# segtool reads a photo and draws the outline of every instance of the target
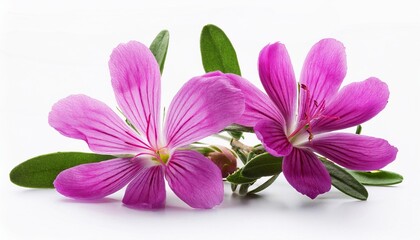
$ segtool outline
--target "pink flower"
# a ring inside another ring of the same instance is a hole
[[[268,96],[247,81],[235,75],[228,75],[235,86],[241,89],[245,97],[246,106],[243,116],[237,123],[242,125],[254,127],[255,133],[268,152],[275,156],[284,156],[282,168],[286,179],[297,191],[312,198],[331,189],[331,180],[328,172],[317,156],[317,154],[324,156],[338,164],[347,168],[357,170],[375,170],[384,167],[395,159],[398,150],[385,140],[372,137],[346,133],[336,133],[332,131],[348,128],[365,122],[379,113],[387,104],[389,93],[387,85],[378,79],[373,77],[361,82],[352,83],[339,90],[341,84],[346,74],[346,62],[344,46],[339,41],[332,39],[324,39],[313,46],[308,55],[304,64],[299,85],[300,96],[297,98],[298,91],[292,66],[287,50],[283,44],[277,43],[266,46],[261,52],[259,58],[259,72],[262,83]]]
[[[195,141],[220,131],[226,126],[239,119],[244,109],[244,102],[242,93],[231,85],[226,77],[218,76],[210,77],[206,76],[193,78],[182,87],[170,104],[162,129],[160,123],[160,98],[161,92],[159,67],[154,57],[147,47],[140,43],[132,41],[118,46],[111,55],[109,64],[114,92],[121,111],[133,126],[132,129],[108,107],[103,103],[84,95],[72,95],[56,103],[49,115],[49,124],[65,136],[86,141],[93,152],[119,156],[114,159],[98,163],[86,164],[71,168],[60,173],[54,183],[57,191],[66,196],[78,199],[98,199],[114,193],[128,184],[123,200],[126,205],[143,208],[158,208],[164,206],[166,195],[164,177],[176,195],[193,208],[211,208],[223,201],[223,184],[220,169],[207,158],[197,152],[181,148]]]

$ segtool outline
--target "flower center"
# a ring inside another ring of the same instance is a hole
[[[304,118],[299,122],[295,130],[290,134],[288,138],[290,142],[297,142],[301,135],[308,134],[308,141],[312,140],[314,136],[312,132],[312,127],[313,121],[323,118],[340,119],[336,116],[328,116],[323,114],[325,107],[325,100],[322,100],[320,104],[316,99],[312,100],[311,94],[308,88],[304,83],[299,86],[305,91],[306,98]],[[315,108],[312,114],[310,105],[312,101]]]
[[[162,148],[157,151],[155,156],[151,158],[153,159],[152,160],[157,162],[159,163],[166,164],[168,161],[170,156],[169,152],[167,148]]]

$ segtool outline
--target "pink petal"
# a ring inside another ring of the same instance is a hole
[[[111,154],[123,154],[144,152],[148,147],[110,108],[100,101],[96,100],[84,95],[73,95],[61,100],[54,105],[49,115],[49,124],[62,134],[69,137],[83,140],[87,142],[91,150],[98,153]]]
[[[140,208],[159,208],[164,207],[166,195],[165,189],[164,174],[164,170],[162,165],[158,165],[147,168],[144,168],[128,186],[123,199],[123,203],[129,206]]]
[[[134,178],[143,165],[138,161],[132,161],[131,158],[116,158],[118,159],[109,160],[97,163],[84,164],[62,171],[57,177],[54,182],[54,186],[58,192],[65,196],[77,199],[100,199],[117,191],[126,185],[130,180]]]
[[[292,152],[288,156],[284,157],[282,166],[284,175],[288,182],[299,192],[313,199],[319,195],[329,191],[331,187],[331,181],[329,173],[319,159],[312,152],[303,149],[293,148]]]
[[[367,171],[380,169],[384,167],[395,159],[398,151],[398,149],[389,144],[386,140],[367,136],[347,133],[331,133],[327,134],[316,135],[311,142],[306,144],[317,152],[342,166],[350,169]]]
[[[296,82],[293,68],[287,50],[283,44],[279,43],[274,43],[263,48],[259,56],[259,73],[261,81],[267,93],[276,105],[284,117],[287,126],[290,126],[295,119],[296,97]]]
[[[383,82],[376,78],[370,78],[362,82],[352,83],[344,87],[327,105],[322,117],[312,125],[312,132],[319,132],[332,131],[352,127],[365,122],[372,118],[385,108],[389,97],[389,91],[387,85]]]
[[[174,152],[169,161],[166,171],[166,178],[171,188],[177,196],[193,208],[201,208],[205,209],[212,208],[222,202],[224,193],[222,177],[220,169],[216,165],[199,153],[191,150],[180,150]]]
[[[165,125],[165,130],[168,148],[173,148],[188,144],[218,132],[228,125],[237,121],[244,111],[244,102],[243,95],[240,90],[232,86],[225,77],[217,76],[209,77],[203,76],[201,77],[196,77],[187,82],[179,91],[174,98],[168,109],[168,114]]]
[[[214,71],[203,76],[224,76],[228,78],[233,86],[241,90],[244,96],[245,102],[245,109],[242,115],[235,123],[245,126],[254,127],[257,122],[263,119],[271,119],[280,122],[284,122],[283,117],[279,111],[276,106],[268,96],[260,90],[247,80],[237,75],[233,74],[225,74],[218,71]]]
[[[323,39],[313,46],[306,59],[302,70],[300,84],[301,84],[300,95],[299,119],[302,120],[308,117],[312,117],[317,109],[317,105],[319,106],[326,102],[336,94],[346,74],[346,60],[345,49],[342,43],[334,39]],[[307,90],[305,90],[305,85]]]
[[[267,151],[271,154],[275,156],[284,156],[289,154],[292,150],[293,146],[289,141],[284,131],[284,128],[277,122],[269,120],[261,120],[255,125],[254,130],[258,138],[262,143]]]
[[[159,67],[153,55],[148,48],[139,42],[132,41],[125,44],[121,44],[112,51],[109,62],[109,66],[112,80],[112,84],[118,104],[124,114],[140,133],[144,135],[155,148],[157,145],[157,140],[160,122],[160,101],[161,97],[160,74]]]

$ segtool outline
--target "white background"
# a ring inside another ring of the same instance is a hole
[[[420,10],[415,1],[269,1],[170,1],[162,0],[146,2],[138,1],[38,1],[1,1],[0,10],[0,213],[0,239],[240,239],[419,239],[420,207],[419,121],[420,87]],[[364,125],[363,133],[386,139],[399,148],[397,160],[385,168],[403,174],[405,179],[401,185],[390,187],[369,187],[369,201],[363,202],[352,199],[334,189],[312,201],[298,193],[286,183],[283,177],[257,198],[242,198],[232,194],[226,187],[224,203],[215,210],[192,210],[168,191],[167,209],[156,211],[138,211],[121,206],[122,191],[96,203],[83,203],[64,198],[53,190],[33,190],[21,188],[10,183],[8,173],[14,166],[31,157],[60,150],[89,151],[84,142],[63,137],[48,125],[47,116],[53,103],[73,93],[83,93],[115,106],[107,64],[109,55],[114,47],[123,41],[138,40],[148,45],[160,30],[169,29],[171,37],[163,78],[163,103],[167,106],[179,87],[193,76],[203,74],[199,46],[199,37],[202,26],[209,23],[219,25],[229,36],[237,51],[243,75],[260,87],[256,63],[259,50],[269,42],[280,41],[286,45],[298,76],[307,52],[314,43],[325,37],[335,37],[346,45],[348,68],[345,84],[375,76],[389,84],[391,94],[387,108],[375,118]]]

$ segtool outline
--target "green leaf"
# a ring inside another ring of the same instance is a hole
[[[36,188],[54,188],[53,182],[59,173],[64,170],[81,164],[98,162],[115,158],[115,156],[94,154],[93,153],[71,152],[58,152],[54,153],[48,154],[35,157],[24,162],[15,167],[10,173],[10,180],[15,184],[23,187]]]
[[[240,184],[254,183],[256,180],[255,178],[249,178],[242,175],[242,169],[238,169],[238,170],[234,172],[234,173],[230,175],[226,178],[230,183],[237,184],[237,185]]]
[[[235,50],[232,44],[229,39],[223,31],[219,27],[210,24],[203,27],[201,34],[200,41],[200,46],[203,66],[206,72],[210,72],[218,70],[224,73],[233,73],[241,76],[241,73]]]
[[[215,149],[211,149],[213,148],[202,146],[204,147],[193,146],[189,146],[188,149],[197,151],[198,152],[204,155],[204,156],[208,156],[210,153],[215,152]]]
[[[228,131],[228,134],[233,138],[237,140],[238,140],[242,137],[243,133],[239,131]]]
[[[234,147],[232,147],[232,149],[236,154],[242,162],[244,164],[246,164],[247,160],[247,154],[242,150],[238,148]]]
[[[268,187],[278,178],[279,174],[278,174],[276,175],[275,175],[270,178],[265,182],[261,185],[254,189],[248,192],[248,194],[255,194],[266,189]]]
[[[388,171],[379,170],[377,171],[366,172],[354,171],[348,170],[349,173],[361,183],[365,185],[380,186],[384,186],[398,184],[402,182],[403,180],[403,176],[397,173],[392,172]]]
[[[149,48],[155,57],[160,67],[160,71],[162,75],[163,70],[169,43],[169,32],[166,30],[162,30],[155,38],[151,44]]]
[[[239,190],[238,192],[240,196],[244,196],[248,194],[248,190],[251,184],[242,184],[241,186],[240,184]]]
[[[236,184],[231,183],[231,188],[232,192],[235,192],[237,188],[238,185]]]
[[[331,177],[332,183],[333,186],[342,192],[354,198],[361,200],[367,200],[368,196],[368,193],[365,187],[361,184],[351,175],[347,171],[333,163],[329,161],[324,158],[320,158],[323,163],[327,169]]]
[[[258,155],[253,158],[244,166],[242,171],[242,175],[249,178],[258,178],[266,176],[271,176],[280,174],[282,170],[282,158],[280,157],[275,157],[271,155],[268,153],[264,153],[259,155]]]
[[[252,127],[248,127],[236,124],[232,124],[223,129],[223,131],[234,131],[245,132],[249,132],[253,133],[254,131]]]

